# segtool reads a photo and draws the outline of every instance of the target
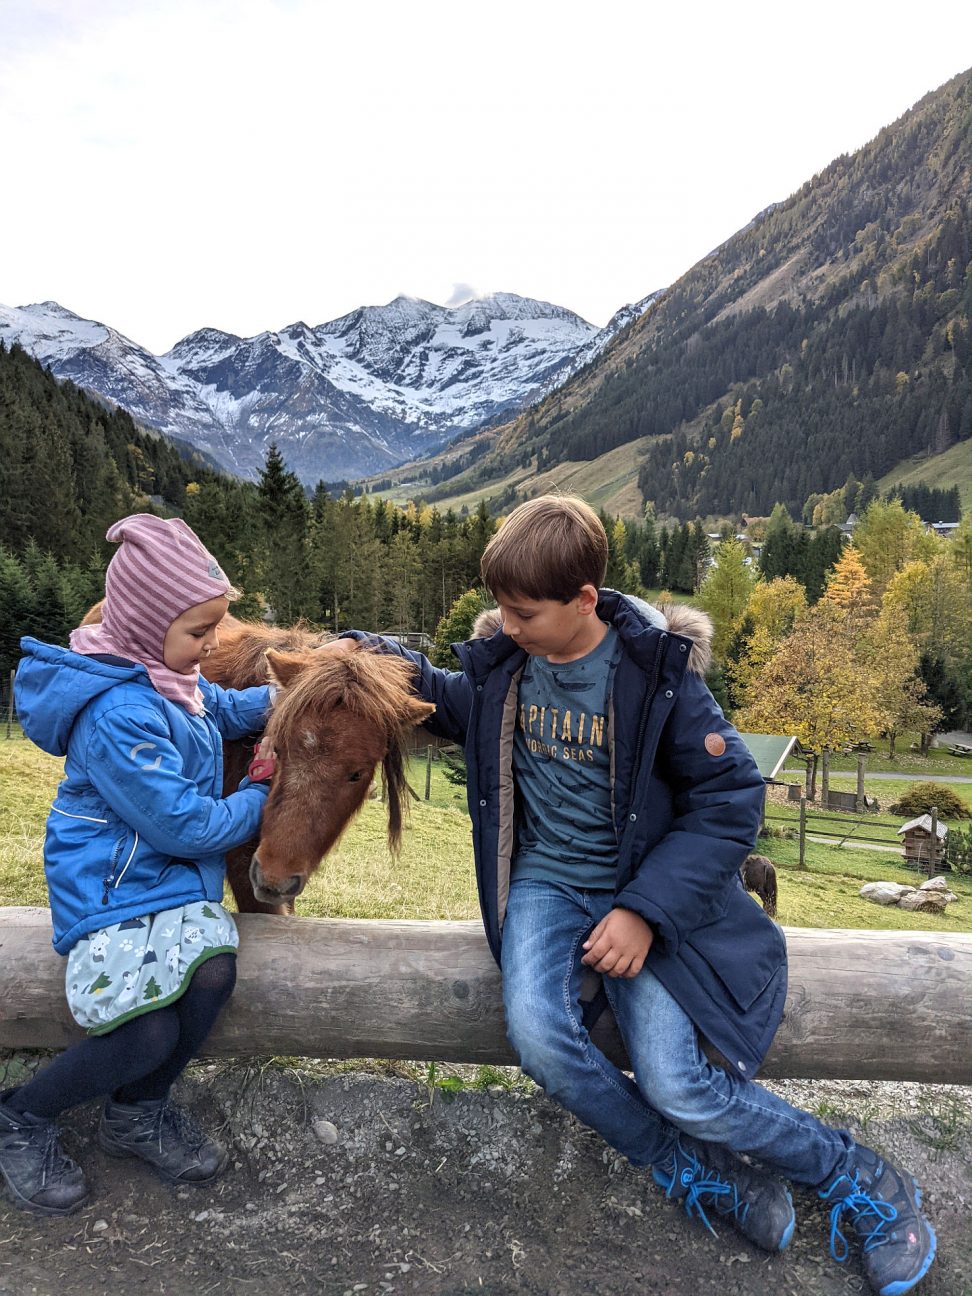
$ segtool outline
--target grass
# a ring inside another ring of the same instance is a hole
[[[610,514],[635,519],[642,518],[643,501],[637,483],[639,466],[651,438],[641,438],[618,447],[590,461],[564,461],[547,470],[519,466],[501,473],[487,481],[474,480],[475,469],[456,477],[453,493],[436,500],[436,506],[441,513],[451,508],[458,512],[464,507],[473,512],[482,499],[496,498],[515,487],[524,498],[545,492],[556,491],[580,494],[594,508],[602,507]],[[375,492],[375,496],[403,504],[428,492],[430,488],[427,483],[408,482],[407,472],[399,469],[391,487]]]
[[[948,874],[949,886],[959,898],[941,914],[923,914],[877,905],[860,897],[859,890],[865,882],[882,880],[917,886],[925,877],[903,866],[898,856],[861,848],[857,849],[807,842],[805,871],[798,868],[799,841],[782,839],[761,839],[758,849],[772,859],[778,870],[778,921],[792,927],[972,932],[972,877]]]
[[[876,483],[878,489],[883,492],[899,484],[907,486],[925,483],[943,490],[958,485],[963,512],[972,507],[972,459],[969,455],[967,443],[963,441],[951,446],[947,451],[934,456],[905,459]]]
[[[386,847],[384,809],[379,800],[369,801],[336,848],[311,879],[298,905],[303,916],[394,919],[475,919],[479,913],[465,790],[448,783],[442,762],[433,762],[429,802],[424,801],[426,762],[423,754],[410,762],[409,778],[420,799],[412,802],[411,817],[400,858],[392,859]],[[861,899],[857,892],[865,881],[882,880],[916,883],[918,877],[890,853],[807,842],[806,870],[798,870],[798,841],[773,837],[762,839],[760,847],[779,868],[779,919],[787,926],[972,931],[972,878],[949,875],[950,888],[961,898],[941,915],[925,915],[877,906]],[[47,901],[42,865],[44,822],[61,773],[61,764],[20,737],[0,742],[0,905],[45,905]],[[897,784],[874,783],[867,788],[888,804]],[[795,821],[797,807],[772,805],[770,812]],[[972,785],[953,784],[954,789],[972,804]]]
[[[0,905],[47,905],[47,895],[43,870],[43,848],[44,826],[54,793],[62,772],[62,762],[47,755],[22,738],[16,737],[9,740],[0,739]]]
[[[884,747],[865,756],[865,778],[869,770],[899,774],[911,781],[919,781],[928,775],[972,778],[972,758],[952,756],[946,747],[932,748],[926,757],[910,750],[910,742],[914,740],[913,735],[905,735],[905,740],[897,743],[895,759],[890,760]],[[856,778],[857,756],[831,755],[830,764],[831,773],[853,773]],[[793,768],[794,761],[792,757],[786,763]]]

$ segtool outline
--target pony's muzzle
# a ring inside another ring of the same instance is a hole
[[[306,882],[306,875],[294,874],[278,882],[270,883],[264,878],[260,864],[258,855],[254,854],[251,860],[249,873],[251,885],[256,899],[264,903],[275,904],[291,900],[301,893]]]

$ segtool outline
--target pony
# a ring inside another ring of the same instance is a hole
[[[409,791],[404,770],[408,733],[436,709],[413,694],[414,668],[408,661],[359,644],[349,655],[315,652],[330,638],[299,626],[286,630],[225,617],[219,628],[219,645],[202,667],[207,680],[235,689],[272,681],[279,689],[261,744],[261,757],[270,752],[276,765],[258,839],[227,853],[227,877],[240,912],[293,913],[293,901],[365,801],[377,768],[381,766],[388,816],[388,842],[393,854],[399,850]],[[224,742],[224,795],[238,787],[252,754],[243,742]]]
[[[777,882],[775,866],[766,856],[750,853],[740,869],[742,880],[746,889],[757,894],[767,915],[772,918],[776,918],[777,906]]]
[[[259,837],[227,853],[227,878],[239,911],[293,915],[295,898],[362,806],[380,765],[388,817],[387,837],[391,853],[398,854],[410,794],[404,770],[409,732],[434,712],[434,705],[421,701],[413,692],[414,667],[404,659],[358,644],[349,655],[317,652],[332,636],[312,631],[303,623],[288,629],[242,621],[228,614],[219,625],[219,645],[200,667],[207,680],[235,690],[273,682],[278,690],[260,746],[260,758],[272,760],[274,770]],[[224,740],[224,796],[237,789],[254,754],[253,743]],[[100,602],[86,614],[81,624],[99,622]]]

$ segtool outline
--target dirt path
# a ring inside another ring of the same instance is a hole
[[[768,1258],[726,1227],[715,1240],[652,1186],[648,1173],[634,1170],[537,1091],[462,1089],[452,1095],[414,1080],[318,1067],[307,1071],[272,1063],[198,1068],[182,1085],[181,1096],[210,1128],[221,1127],[235,1154],[229,1173],[210,1188],[170,1190],[138,1164],[108,1160],[93,1147],[94,1109],[84,1109],[65,1119],[67,1149],[84,1164],[92,1185],[92,1203],[67,1220],[39,1220],[0,1202],[0,1296],[89,1296],[93,1293],[162,1293],[171,1296],[314,1293],[419,1293],[425,1296],[570,1296],[687,1293],[697,1296],[843,1296],[864,1290],[858,1261],[839,1267],[828,1258],[826,1217],[814,1196],[798,1193],[798,1233],[785,1257]],[[849,1118],[919,1175],[939,1238],[939,1259],[919,1290],[922,1296],[972,1296],[972,1090],[898,1085],[789,1082],[773,1086],[800,1105],[811,1105],[833,1124]],[[7,1063],[6,1084],[16,1083],[19,1058]]]

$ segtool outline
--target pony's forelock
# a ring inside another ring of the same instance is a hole
[[[308,654],[310,660],[279,695],[267,725],[266,736],[271,744],[281,750],[290,750],[308,728],[334,722],[342,713],[385,735],[386,749],[381,763],[387,807],[389,848],[397,855],[408,810],[410,791],[406,776],[406,741],[413,722],[406,719],[413,696],[414,668],[404,660],[361,647],[349,655]]]

